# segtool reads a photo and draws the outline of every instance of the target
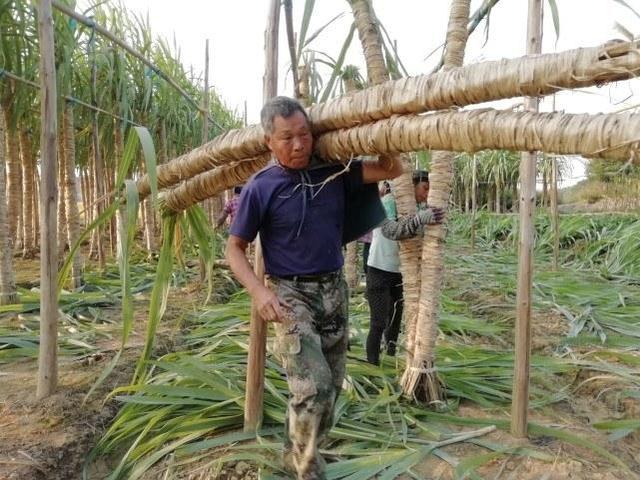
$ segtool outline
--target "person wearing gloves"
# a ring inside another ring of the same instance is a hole
[[[381,345],[383,338],[387,354],[393,356],[396,352],[396,345],[400,330],[403,308],[403,290],[400,269],[399,246],[397,241],[421,235],[425,225],[442,223],[444,211],[434,207],[426,207],[426,201],[429,190],[428,171],[420,170],[413,173],[414,192],[418,210],[415,215],[398,217],[393,193],[383,196],[382,202],[388,218],[374,230],[368,260],[366,279],[366,289],[370,310],[370,327],[366,344],[367,362],[379,366]]]

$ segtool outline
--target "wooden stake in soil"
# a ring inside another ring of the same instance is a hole
[[[252,301],[250,327],[249,351],[248,356],[244,419],[244,431],[256,431],[261,425],[263,413],[264,383],[267,325],[259,315],[255,302]],[[263,79],[263,98],[265,102],[277,94],[278,33],[280,10],[280,0],[271,0],[265,36],[265,73]],[[256,249],[255,253],[254,270],[259,280],[264,282],[264,265],[259,236],[255,242]]]
[[[532,295],[534,226],[536,191],[536,166],[537,154],[533,152],[523,153],[520,168],[520,220],[517,297],[517,314],[515,332],[515,364],[511,418],[511,432],[515,437],[527,437],[528,404],[531,342],[531,313]],[[527,39],[527,54],[537,54],[541,53],[542,35],[542,20],[543,10],[542,0],[529,0]],[[526,98],[526,109],[537,112],[539,103],[538,98]]]
[[[38,25],[40,53],[41,111],[41,166],[42,176],[41,199],[41,285],[39,370],[38,371],[37,398],[41,399],[50,395],[55,391],[57,384],[57,327],[58,313],[57,290],[57,265],[56,250],[57,246],[56,211],[58,190],[56,180],[56,120],[57,116],[56,93],[56,76],[54,60],[54,39],[51,0],[39,0]]]

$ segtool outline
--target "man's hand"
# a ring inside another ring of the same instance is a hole
[[[285,315],[285,310],[291,309],[288,305],[279,299],[274,292],[264,286],[259,286],[252,295],[253,301],[255,302],[256,308],[260,316],[264,321],[271,322],[283,322]]]
[[[444,219],[445,213],[443,209],[436,207],[428,207],[427,209],[418,211],[416,215],[422,225],[429,224],[440,224]]]

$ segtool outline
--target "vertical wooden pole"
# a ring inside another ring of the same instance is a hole
[[[243,120],[245,128],[248,124],[247,109],[247,102],[248,101],[244,100],[244,113]]]
[[[264,382],[267,324],[261,319],[253,302],[252,302],[246,388],[244,419],[244,431],[256,431],[261,425],[263,413]],[[280,0],[271,0],[267,25],[265,32],[265,71],[263,79],[263,98],[264,102],[277,95],[278,34],[280,11]],[[254,270],[259,280],[264,281],[264,265],[259,236],[255,243],[255,251]]]
[[[205,61],[204,82],[204,86],[202,107],[203,111],[202,132],[202,144],[204,144],[208,141],[209,123],[209,39],[206,39],[205,48]],[[206,278],[206,266],[203,257],[200,255],[199,262],[200,278],[201,282],[204,282]],[[208,201],[210,205],[214,199],[210,199]]]
[[[206,39],[205,50],[205,64],[204,81],[203,104],[203,113],[202,136],[202,144],[206,143],[208,141],[209,123],[209,119],[208,115],[209,111],[209,47],[209,39]]]
[[[477,158],[476,154],[473,154],[472,163],[472,175],[471,198],[471,211],[472,209],[471,217],[471,246],[472,250],[475,249],[476,233],[476,223],[477,201]]]
[[[515,437],[527,437],[529,381],[531,344],[531,331],[530,327],[532,296],[534,224],[536,192],[536,167],[537,153],[527,152],[522,155],[520,167],[520,219],[517,300],[517,314],[515,332],[515,364],[511,418],[511,432]],[[537,54],[541,52],[543,7],[542,0],[529,0],[527,38],[527,54]],[[527,98],[525,102],[527,110],[538,111],[539,102],[538,98]]]
[[[56,76],[54,60],[54,36],[51,0],[39,0],[38,25],[40,52],[41,114],[41,169],[42,173],[41,202],[41,286],[39,367],[37,389],[37,398],[41,399],[53,393],[57,385],[57,329],[58,311],[56,278],[57,274],[57,260],[56,256],[57,244],[56,214],[57,198],[56,149],[57,118],[56,91]]]

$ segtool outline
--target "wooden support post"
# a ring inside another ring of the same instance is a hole
[[[206,39],[205,48],[205,59],[204,82],[202,109],[202,144],[204,144],[208,141],[209,123],[208,113],[209,109],[209,39]],[[203,257],[199,256],[199,262],[200,278],[201,282],[204,282],[207,276],[206,267]],[[214,199],[207,199],[205,205],[205,209],[207,202],[210,206]],[[218,215],[220,212],[216,212]],[[217,219],[212,220],[216,221]]]
[[[247,363],[247,374],[245,392],[244,431],[255,431],[261,426],[263,415],[264,383],[264,376],[266,352],[267,323],[263,321],[258,312],[256,305],[252,301],[251,308],[249,347]],[[259,279],[264,282],[264,264],[260,240],[258,236],[255,241],[254,271]]]
[[[37,398],[41,399],[53,394],[57,385],[57,327],[58,313],[57,290],[57,230],[56,226],[57,216],[56,210],[58,193],[56,167],[57,100],[56,87],[56,76],[54,58],[54,35],[51,0],[38,0],[38,24],[40,55],[41,111],[41,168],[42,182],[40,199],[41,263],[40,338]]]
[[[261,425],[263,413],[264,383],[267,325],[259,316],[254,302],[252,302],[251,315],[249,347],[245,396],[244,425],[244,431],[256,431]],[[263,79],[263,98],[265,102],[269,99],[277,95],[278,34],[280,11],[280,0],[271,0],[267,25],[265,33],[265,73]],[[255,251],[254,270],[259,280],[264,281],[264,265],[260,241],[258,237],[255,243],[256,247]]]
[[[472,164],[472,172],[471,201],[472,205],[471,228],[471,247],[473,251],[475,249],[476,233],[476,223],[477,201],[477,155],[473,153]]]
[[[511,418],[511,433],[518,438],[527,437],[529,381],[531,344],[531,319],[533,264],[533,247],[535,232],[536,168],[537,153],[527,152],[522,155],[520,167],[520,218],[517,299],[517,314],[515,332],[515,364]],[[527,54],[536,54],[541,53],[543,0],[529,0],[527,39]],[[527,98],[525,104],[528,110],[537,112],[539,103],[538,98]]]
[[[203,103],[202,107],[203,113],[202,138],[202,142],[203,144],[207,142],[209,137],[208,133],[209,131],[209,85],[209,39],[206,39],[205,50],[205,61],[204,82]]]

